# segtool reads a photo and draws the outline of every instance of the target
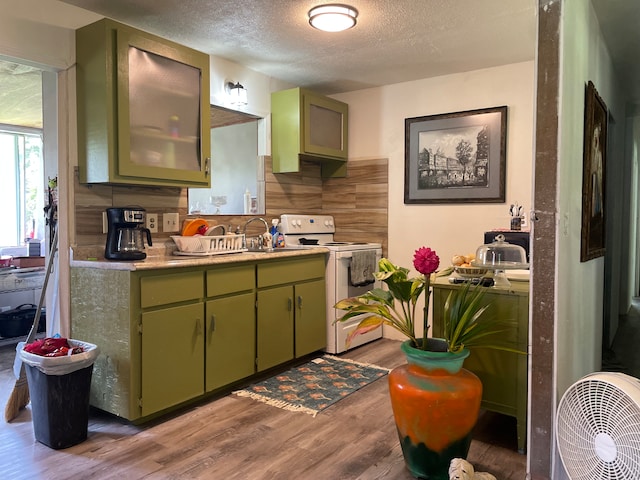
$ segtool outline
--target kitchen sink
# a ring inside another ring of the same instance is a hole
[[[246,254],[247,253],[252,253],[250,254],[257,253],[278,253],[289,252],[297,250],[301,250],[300,249],[292,248],[288,248],[284,247],[286,248],[267,249],[257,250],[247,250]]]

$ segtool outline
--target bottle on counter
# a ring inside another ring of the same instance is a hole
[[[278,230],[277,229],[277,228],[279,221],[278,219],[272,219],[272,225],[269,231],[269,232],[271,236],[271,244],[272,248],[276,248]]]
[[[251,212],[251,194],[248,188],[246,188],[244,195],[244,214],[250,214]]]

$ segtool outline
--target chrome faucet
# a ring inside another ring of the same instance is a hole
[[[265,250],[264,246],[264,242],[265,234],[269,234],[269,228],[268,224],[264,218],[258,217],[251,217],[244,225],[243,230],[243,234],[245,234],[245,247],[251,250]],[[246,236],[247,227],[254,221],[259,221],[263,223],[265,228],[265,232],[252,239],[253,240],[249,243]],[[268,245],[266,249],[268,249],[272,246]]]
[[[265,232],[268,232],[269,228],[268,224],[265,219],[264,219],[260,217],[253,217],[246,221],[243,228],[243,233],[246,234],[246,232],[248,225],[255,221],[260,221],[264,224],[265,228]]]

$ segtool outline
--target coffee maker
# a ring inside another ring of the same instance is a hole
[[[107,215],[108,227],[105,251],[105,258],[112,260],[142,260],[146,258],[146,254],[144,251],[144,235],[146,235],[147,243],[150,247],[152,244],[150,229],[144,228],[145,220],[145,209],[138,207],[124,207],[122,208],[110,208],[106,209]]]

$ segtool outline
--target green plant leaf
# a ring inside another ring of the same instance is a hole
[[[350,332],[347,338],[346,343],[349,347],[354,337],[358,335],[367,333],[381,327],[385,323],[384,319],[378,316],[369,316],[362,320],[354,330]]]

